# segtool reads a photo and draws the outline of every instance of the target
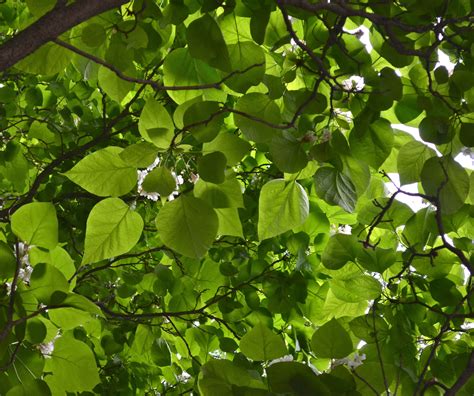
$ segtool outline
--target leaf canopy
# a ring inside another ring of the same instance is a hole
[[[474,177],[472,158],[474,123],[473,1],[460,0],[411,1],[207,0],[104,0],[100,1],[0,0],[0,395],[262,395],[474,395],[473,365]]]

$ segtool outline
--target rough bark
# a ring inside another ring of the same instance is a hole
[[[81,0],[73,3],[67,6],[57,6],[25,29],[0,46],[0,72],[4,71],[11,67],[24,58],[45,44],[53,40],[77,25],[95,16],[129,2],[131,0]]]

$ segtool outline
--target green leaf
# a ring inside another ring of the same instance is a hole
[[[241,185],[235,177],[228,177],[223,183],[217,184],[200,180],[197,181],[194,188],[194,195],[199,198],[205,201],[214,208],[239,208],[244,207]]]
[[[288,138],[284,136],[275,136],[270,145],[270,151],[274,164],[282,171],[288,173],[296,173],[302,170],[308,163],[308,158],[306,153],[302,146],[302,143],[293,138]]]
[[[331,290],[338,299],[349,302],[354,302],[374,300],[380,296],[382,292],[382,288],[379,282],[370,276],[366,275],[362,275],[343,280],[335,279],[330,281],[330,286]]]
[[[265,184],[260,191],[259,207],[258,234],[260,240],[266,239],[275,236],[299,226],[305,221],[308,216],[309,210],[309,204],[306,192],[301,185],[294,181],[286,181],[282,179],[276,179]]]
[[[351,180],[345,175],[334,168],[330,167],[321,167],[316,172],[314,176],[315,190],[319,197],[323,199],[328,203],[332,205],[338,205],[347,211],[352,213],[354,211],[357,198],[355,187]]]
[[[97,47],[103,44],[106,39],[106,32],[104,28],[101,24],[95,23],[90,23],[82,29],[81,39],[84,44],[90,47]]]
[[[14,276],[17,265],[16,258],[13,252],[5,242],[0,241],[0,279],[6,280]]]
[[[442,144],[449,143],[452,139],[454,135],[453,130],[450,126],[450,121],[444,118],[436,116],[428,116],[422,120],[419,126],[419,130],[421,138],[425,141],[436,144]]]
[[[6,396],[51,396],[51,391],[48,386],[43,380],[39,379],[32,379],[31,381],[20,384],[10,389],[6,394]]]
[[[153,98],[147,99],[147,101],[140,115],[138,126],[140,133],[144,139],[152,143],[159,148],[164,149],[168,148],[174,136],[174,125],[171,117],[163,105]]]
[[[124,149],[119,155],[122,160],[129,165],[133,167],[141,168],[145,168],[151,165],[155,160],[157,156],[157,150],[156,146],[150,143],[146,142],[141,142],[129,146]]]
[[[115,101],[121,103],[122,101],[134,87],[134,83],[132,83],[123,79],[118,76],[112,71],[104,67],[100,67],[98,74],[98,79],[100,87],[104,90],[107,95]]]
[[[151,353],[152,359],[155,364],[160,367],[167,366],[171,366],[171,355],[170,350],[166,341],[161,338],[157,338],[159,339],[155,339],[151,347]]]
[[[265,72],[265,54],[261,47],[250,41],[242,41],[236,44],[228,46],[232,70],[240,72],[225,80],[225,85],[237,92],[246,93],[249,88],[262,82]]]
[[[222,208],[218,209],[214,209],[218,217],[219,226],[218,229],[218,235],[226,235],[230,236],[243,237],[243,233],[241,221],[239,217],[238,210],[237,208]]]
[[[277,394],[300,395],[321,395],[330,394],[328,388],[324,385],[316,374],[308,365],[297,362],[279,362],[269,366],[266,370],[270,389]]]
[[[334,234],[329,240],[325,247],[321,257],[321,260],[324,266],[329,269],[336,270],[341,268],[349,261],[355,261],[359,247],[357,240],[353,235],[339,234]]]
[[[56,4],[57,0],[26,0],[26,3],[30,12],[36,17],[39,17],[43,15],[52,9],[53,9]]]
[[[256,361],[266,361],[278,358],[288,353],[286,346],[282,338],[274,333],[263,324],[258,324],[243,336],[240,342],[240,348],[243,354],[249,358]]]
[[[84,255],[82,261],[82,265],[96,262],[126,253],[134,247],[140,238],[144,224],[140,215],[132,210],[128,205],[118,198],[109,198],[101,201],[94,206],[91,211],[87,220]]]
[[[216,151],[199,158],[197,163],[198,167],[198,171],[201,178],[205,181],[217,184],[222,184],[225,180],[225,169],[227,160],[223,153]]]
[[[124,195],[131,191],[135,186],[137,182],[137,176],[136,169],[123,161],[120,155],[122,148],[111,146],[88,155],[67,172],[65,174],[69,179],[91,193],[101,197],[112,196],[119,196]]]
[[[240,128],[245,137],[250,140],[260,143],[270,143],[276,133],[273,127],[267,123],[278,125],[280,121],[280,111],[277,105],[265,95],[260,93],[249,93],[239,98],[234,109],[240,113],[234,113],[234,118],[236,126]]]
[[[351,338],[347,332],[336,319],[331,319],[331,320],[316,330],[311,339],[311,347],[314,353],[320,358],[331,358],[338,359],[343,358],[348,355],[353,351],[353,346]]]
[[[459,137],[462,144],[463,144],[467,147],[474,147],[474,123],[462,123],[460,129],[460,133]]]
[[[464,168],[450,157],[432,157],[426,161],[421,172],[421,182],[424,190],[429,196],[439,197],[440,208],[442,212],[448,214],[456,212],[464,203],[468,195],[470,187],[470,182],[468,174]]]
[[[216,237],[218,228],[218,219],[216,213],[207,203],[200,199],[189,196],[180,196],[180,197],[164,205],[160,210],[156,219],[156,225],[161,239],[165,245],[185,256],[197,258],[202,257],[207,251]]]
[[[100,381],[94,355],[91,350],[86,344],[71,337],[65,335],[55,341],[54,348],[51,359],[48,363],[52,376],[47,376],[47,381],[53,391],[65,393],[66,389],[69,392],[90,392]]]
[[[214,139],[219,132],[223,123],[224,114],[222,113],[220,103],[213,101],[200,101],[195,103],[191,103],[184,112],[183,119],[184,129],[189,129],[195,138],[200,142],[208,142]]]
[[[369,125],[367,129],[360,127],[354,128],[349,137],[350,145],[354,156],[364,161],[372,167],[376,169],[379,168],[389,155],[392,149],[394,138],[392,129],[389,122],[384,119],[378,119]]]
[[[224,71],[231,71],[232,69],[230,62],[228,50],[220,29],[219,26],[213,18],[209,15],[205,14],[201,18],[197,19],[190,23],[186,31],[186,36],[188,43],[189,52],[193,57],[204,61],[211,66],[218,68]]]
[[[29,290],[36,298],[40,302],[44,304],[50,304],[53,297],[53,293],[58,292],[68,293],[69,289],[69,285],[63,274],[56,268],[49,264],[40,263],[35,266],[30,279],[30,286]]]
[[[215,139],[203,145],[203,153],[207,154],[216,151],[220,151],[226,156],[228,165],[233,166],[237,164],[245,155],[249,153],[251,149],[251,145],[246,141],[231,133],[220,133]]]
[[[265,390],[266,388],[263,383],[240,366],[227,360],[220,360],[212,359],[202,366],[200,370],[198,386],[201,394],[208,396],[214,396],[231,395],[240,388],[250,390],[260,389]]]
[[[219,72],[212,68],[202,61],[191,56],[187,48],[179,48],[174,50],[166,56],[163,66],[164,80],[164,85],[176,87],[191,86],[206,84],[215,83],[221,80]],[[205,100],[211,100],[225,102],[226,94],[216,89],[196,89],[186,90],[182,89],[180,90],[167,90],[168,94],[176,103],[180,104],[202,95]]]
[[[400,148],[397,160],[397,166],[400,178],[401,185],[418,182],[420,178],[421,171],[425,162],[430,158],[436,156],[436,152],[422,143],[417,141],[413,141],[406,144]]]
[[[163,197],[169,196],[176,188],[176,181],[170,170],[161,166],[154,169],[147,174],[143,182],[142,187],[145,191],[150,192],[155,192],[159,193]]]
[[[54,205],[50,203],[40,202],[34,202],[21,207],[11,216],[11,223],[12,231],[23,241],[31,245],[35,245],[49,249],[53,249],[58,244],[58,222]]]

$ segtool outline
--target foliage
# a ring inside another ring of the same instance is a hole
[[[469,0],[399,1],[193,0],[5,1],[0,6],[0,395],[141,395],[145,394],[268,395],[474,394],[473,296],[474,174],[453,159],[460,153],[472,153],[474,130],[473,4]],[[419,128],[421,141],[395,125]],[[404,196],[421,203],[415,211],[400,200]],[[454,67],[437,62],[442,54],[448,57]]]

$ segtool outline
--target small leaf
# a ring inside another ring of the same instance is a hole
[[[243,354],[249,358],[256,361],[266,361],[278,358],[288,353],[286,346],[282,338],[274,333],[263,324],[259,323],[243,336],[240,342],[240,348]]]
[[[216,213],[207,203],[200,199],[189,196],[180,196],[179,198],[165,204],[160,210],[156,219],[156,224],[160,237],[165,245],[185,256],[196,258],[202,257],[207,251],[216,237],[218,228],[218,219]]]
[[[317,330],[316,330],[311,339],[311,347],[314,353],[320,358],[329,358],[340,359],[345,357],[351,353],[353,348],[352,340],[347,332],[339,323],[336,319],[332,319]]]
[[[35,245],[49,249],[53,249],[58,244],[58,222],[54,205],[50,203],[38,202],[34,202],[22,206],[12,215],[11,220],[12,231],[23,241],[27,242],[30,245]]]
[[[258,234],[260,240],[266,239],[275,236],[299,226],[305,221],[308,216],[309,210],[309,204],[306,192],[301,185],[294,181],[286,181],[282,179],[276,179],[265,184],[260,191],[259,207]]]
[[[124,195],[131,191],[137,182],[137,174],[136,169],[125,162],[119,157],[123,149],[112,146],[97,151],[88,155],[67,172],[65,174],[69,179],[91,193],[101,197],[112,196],[119,196]]]
[[[138,125],[139,131],[143,138],[152,143],[159,148],[164,149],[168,148],[174,136],[174,126],[171,117],[163,105],[153,98],[147,99],[147,101],[141,113]]]
[[[143,228],[143,221],[140,215],[130,209],[130,207],[121,200],[117,198],[109,198],[101,201],[94,206],[91,211],[87,220],[85,243],[85,250],[82,265],[97,262],[101,260],[113,257],[126,253],[134,247],[140,238]]]
[[[176,181],[172,174],[170,170],[164,167],[157,167],[147,174],[143,182],[142,186],[145,191],[150,192],[155,192],[159,193],[163,197],[169,196],[176,188]]]
[[[314,176],[314,180],[316,192],[320,198],[324,199],[328,203],[332,205],[338,205],[347,211],[351,213],[354,211],[357,197],[354,185],[348,177],[332,167],[320,167]]]

